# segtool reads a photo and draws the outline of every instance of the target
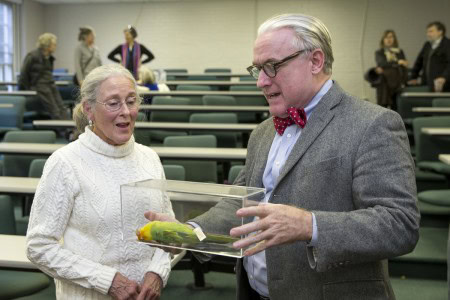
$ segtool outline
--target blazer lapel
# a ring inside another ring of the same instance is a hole
[[[269,138],[265,139],[265,138],[259,141],[260,145],[261,146],[257,147],[258,150],[255,156],[256,158],[255,163],[250,182],[249,186],[258,187],[263,187],[263,178],[264,172],[267,162],[268,156],[275,134],[275,130],[272,122],[270,122],[265,129],[266,133],[262,136]]]
[[[343,95],[343,91],[335,81],[333,85],[327,93],[323,97],[312,113],[298,140],[294,146],[282,169],[275,185],[274,189],[301,158],[317,137],[334,117],[334,113],[331,109],[337,105],[338,105]]]

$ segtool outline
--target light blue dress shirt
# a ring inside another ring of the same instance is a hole
[[[272,143],[263,177],[263,184],[266,190],[265,197],[261,203],[267,203],[271,196],[274,187],[281,170],[287,159],[291,151],[301,134],[302,129],[295,125],[287,127],[282,137],[276,133]],[[265,250],[252,256],[244,257],[244,266],[248,275],[250,286],[262,296],[269,297],[267,278],[267,271]],[[316,106],[324,95],[329,91],[333,83],[330,78],[322,87],[305,108],[306,115],[308,119]],[[313,213],[313,231],[312,238],[310,245],[314,246],[318,238],[318,234],[315,216]]]

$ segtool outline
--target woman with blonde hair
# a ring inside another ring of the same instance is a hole
[[[34,198],[27,235],[27,257],[44,272],[55,278],[57,299],[158,299],[162,288],[166,284],[170,270],[170,257],[162,250],[124,239],[121,215],[121,200],[120,185],[150,179],[165,179],[164,172],[159,158],[155,152],[148,147],[135,143],[133,132],[141,99],[136,91],[136,83],[130,72],[121,66],[100,66],[88,74],[80,88],[81,100],[75,108],[73,116],[78,129],[82,132],[78,139],[56,151],[51,155],[46,164]],[[150,201],[162,212],[173,215],[171,204],[166,197],[155,198]],[[145,208],[132,203],[128,203],[140,216]]]

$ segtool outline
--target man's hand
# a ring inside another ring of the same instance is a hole
[[[130,280],[121,274],[122,273],[117,272],[114,278],[108,293],[113,299],[122,300],[133,299],[137,299],[141,289],[138,283],[134,281]]]
[[[141,287],[141,291],[137,299],[138,300],[157,300],[160,298],[162,289],[163,287],[163,282],[161,278],[158,274],[152,272],[148,272],[145,276]]]
[[[310,241],[312,237],[312,214],[302,209],[286,205],[276,204],[264,204],[262,205],[243,208],[238,210],[236,214],[239,217],[245,217],[258,216],[259,220],[231,229],[230,235],[237,237],[255,232],[257,234],[250,235],[245,238],[238,241],[233,244],[234,248],[239,249],[247,247],[257,243],[254,247],[247,249],[243,255],[250,256],[273,246],[291,243],[297,241]]]

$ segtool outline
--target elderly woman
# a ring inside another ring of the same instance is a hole
[[[139,108],[140,99],[136,91],[136,83],[130,72],[121,66],[99,66],[87,76],[81,87],[81,102],[74,108],[74,118],[78,129],[84,131],[77,140],[58,150],[48,159],[36,192],[31,212],[27,238],[27,255],[30,260],[46,273],[55,278],[57,299],[157,299],[163,286],[167,281],[170,270],[170,257],[162,250],[122,238],[120,186],[127,183],[151,179],[165,179],[162,166],[156,153],[148,147],[135,143],[133,131]],[[161,211],[173,215],[170,201],[164,198],[150,200],[158,205]]]
[[[124,31],[125,43],[118,46],[113,50],[109,54],[107,58],[115,62],[120,63],[125,67],[138,79],[139,69],[141,65],[149,62],[154,59],[154,55],[142,44],[137,42],[136,39],[138,35],[136,30],[133,26],[129,25]],[[142,59],[145,54],[146,58]],[[118,55],[121,58],[117,58]]]
[[[97,67],[102,65],[100,54],[98,48],[94,44],[95,38],[95,34],[93,28],[89,26],[85,26],[80,28],[78,37],[79,43],[75,51],[75,70],[74,83],[77,85],[81,85],[87,75],[91,71]]]
[[[37,48],[26,55],[21,70],[19,80],[19,90],[32,90],[36,91],[45,111],[48,112],[53,119],[68,119],[68,114],[66,109],[63,104],[60,94],[55,84],[52,72],[53,72],[53,64],[55,59],[52,55],[56,49],[57,37],[53,34],[49,33],[45,33],[38,37]]]

